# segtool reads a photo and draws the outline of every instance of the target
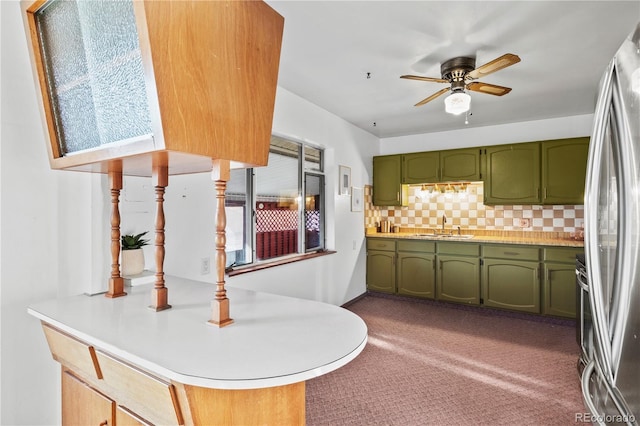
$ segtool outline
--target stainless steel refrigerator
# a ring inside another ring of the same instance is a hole
[[[582,375],[582,389],[587,411],[582,419],[598,424],[637,424],[640,419],[640,22],[634,32],[625,40],[605,71],[600,84],[590,148],[585,194],[585,251],[593,342]]]

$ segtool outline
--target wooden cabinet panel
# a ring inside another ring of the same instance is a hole
[[[540,313],[540,294],[539,263],[531,261],[517,261],[505,259],[485,259],[483,265],[483,304],[487,306],[536,313]]]
[[[116,426],[151,426],[151,423],[141,418],[134,413],[131,412],[124,407],[118,405],[116,412]]]
[[[397,240],[397,251],[417,252],[426,253],[431,253],[435,252],[436,245],[434,241],[407,240]]]
[[[513,145],[495,146],[486,148],[486,174],[484,192],[484,204],[537,204],[541,203],[540,192],[540,143],[523,143]]]
[[[525,247],[506,244],[497,244],[495,245],[483,245],[482,252],[483,257],[488,258],[510,259],[517,260],[539,261],[539,247]]]
[[[184,424],[181,411],[177,403],[177,398],[173,385],[160,379],[147,374],[101,352],[97,352],[98,358],[103,374],[104,384],[112,389],[114,398],[121,404],[129,408],[133,411],[155,423],[164,424]]]
[[[401,182],[402,165],[402,156],[398,155],[390,156],[378,156],[373,158],[373,204],[380,206],[398,206],[403,204],[403,190]]]
[[[402,183],[407,184],[416,184],[436,182],[440,182],[440,156],[439,151],[431,151],[429,152],[425,152],[406,154],[402,156],[403,165],[402,166]]]
[[[38,79],[50,143],[50,161],[53,168],[72,168],[105,173],[108,161],[137,154],[147,154],[164,150],[188,154],[190,158],[172,157],[172,160],[183,162],[187,172],[200,171],[201,163],[195,156],[202,156],[211,171],[211,158],[232,160],[247,166],[267,164],[271,133],[284,18],[264,2],[208,2],[192,1],[170,2],[154,1],[136,2],[123,13],[113,13],[100,23],[115,33],[120,31],[132,38],[125,43],[111,43],[107,49],[97,43],[109,37],[97,37],[85,46],[80,42],[76,51],[63,45],[49,49],[46,44],[62,39],[58,37],[38,37],[37,23],[57,9],[48,2],[25,2],[28,33]],[[150,124],[138,132],[116,132],[112,138],[94,138],[98,143],[72,151],[74,155],[65,156],[66,138],[71,132],[59,127],[78,111],[76,132],[81,140],[94,129],[112,129],[114,108],[127,118],[143,101],[151,100],[145,119],[133,120],[141,127],[149,120]],[[83,93],[94,93],[93,82],[104,80],[106,97],[115,89],[114,82],[124,76],[125,84],[121,85],[121,96],[116,96],[103,113],[97,108],[101,103],[78,97]],[[91,56],[93,45],[97,53],[108,51],[107,59],[116,54],[117,68],[110,63],[99,63],[93,74],[75,75],[89,68],[80,58]],[[124,161],[124,174],[151,176],[150,162]],[[54,30],[76,34],[92,25],[66,28],[71,19],[53,21]],[[75,21],[94,20],[109,12],[102,8],[99,12],[77,16]],[[47,75],[71,75],[71,81],[60,81],[59,86],[49,87],[53,79]],[[65,64],[77,64],[73,72],[47,72],[49,66],[64,70]],[[139,80],[145,85],[138,90],[142,95],[131,99],[127,97]],[[136,62],[131,72],[120,72],[135,56]],[[91,86],[69,91],[77,82],[90,82]],[[120,45],[130,46],[135,43],[139,48],[113,52]],[[116,70],[108,78],[103,75],[108,68]],[[51,60],[61,57],[61,64]],[[88,41],[91,35],[82,33]],[[66,102],[58,102],[64,95]],[[72,108],[81,104],[85,108]]]
[[[469,256],[480,256],[480,245],[475,243],[455,242],[438,242],[437,247],[437,253],[440,254],[460,255]]]
[[[545,141],[541,142],[542,158],[542,204],[584,204],[584,192],[588,155],[589,137]]]
[[[366,245],[367,250],[390,251],[396,251],[396,242],[395,240],[376,238],[367,238]]]
[[[479,305],[480,301],[480,279],[479,268],[480,262],[479,258],[448,255],[437,255],[438,262],[437,299],[440,300],[468,304]]]
[[[449,150],[440,152],[440,181],[444,182],[455,181],[478,181],[481,179],[480,156],[480,148],[470,148],[468,149]]]
[[[402,172],[402,184],[415,184],[460,181],[477,181],[481,179],[480,160],[480,148],[467,148],[463,149],[412,153],[403,155]]]
[[[395,293],[396,288],[395,281],[396,272],[395,263],[395,252],[383,251],[377,251],[373,250],[367,252],[367,262],[366,273],[367,287],[369,290],[389,293]]]
[[[571,318],[575,318],[577,302],[576,291],[575,266],[576,254],[584,252],[584,248],[569,248],[545,247],[543,251],[544,253],[543,310],[543,314]]]
[[[552,315],[570,318],[576,318],[576,306],[577,302],[576,295],[576,287],[575,264],[549,263],[544,263],[544,286],[543,284],[544,301],[543,314]]]
[[[433,299],[435,297],[435,280],[436,276],[435,269],[435,254],[412,252],[399,252],[397,256],[397,293],[399,294]]]
[[[101,379],[102,377],[99,365],[96,357],[96,353],[93,347],[81,342],[66,334],[48,325],[43,323],[43,330],[53,357],[57,362],[86,376]]]
[[[62,424],[66,426],[74,425],[83,426],[90,425],[101,426],[105,426],[114,424],[113,420],[115,416],[115,402],[98,392],[81,381],[63,368],[62,375]]]

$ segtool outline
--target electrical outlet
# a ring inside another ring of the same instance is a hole
[[[206,257],[201,259],[201,266],[200,271],[201,275],[205,275],[210,273],[210,258],[208,257]]]
[[[530,219],[526,218],[520,218],[519,221],[519,226],[522,228],[526,228],[530,227]]]

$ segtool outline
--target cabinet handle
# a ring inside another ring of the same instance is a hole
[[[398,191],[397,194],[396,201],[400,201],[400,195]]]
[[[511,251],[505,251],[504,254],[505,255],[517,256],[521,254],[520,253]]]
[[[441,259],[439,262],[439,269],[442,270],[443,262]]]
[[[543,199],[545,199],[546,201],[547,197],[547,187],[545,187],[544,190],[544,195]]]

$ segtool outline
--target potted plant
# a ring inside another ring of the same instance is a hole
[[[144,256],[142,247],[148,244],[149,240],[141,238],[148,233],[144,232],[139,234],[132,234],[122,235],[121,240],[121,246],[122,250],[121,255],[122,259],[121,260],[122,275],[127,276],[139,274],[143,272],[144,268]]]

